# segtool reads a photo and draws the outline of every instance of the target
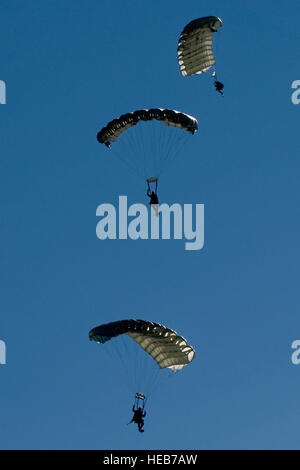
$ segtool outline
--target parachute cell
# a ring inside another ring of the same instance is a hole
[[[212,66],[215,64],[215,60],[212,47],[213,35],[222,26],[222,22],[220,18],[213,16],[209,16],[193,20],[185,26],[180,36],[178,44],[178,60],[181,72],[183,76],[195,74],[200,74],[207,71]]]
[[[89,333],[89,339],[102,344],[120,335],[126,334],[131,338],[146,352],[154,359],[160,368],[168,368],[174,371],[174,372],[181,369],[192,361],[195,355],[195,351],[187,342],[183,337],[178,335],[175,331],[155,322],[140,320],[134,320],[130,319],[108,323],[92,329]]]

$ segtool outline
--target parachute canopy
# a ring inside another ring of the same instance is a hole
[[[110,147],[110,142],[114,142],[123,132],[142,121],[158,120],[169,126],[172,126],[180,128],[193,134],[197,131],[198,127],[197,119],[187,114],[174,110],[159,108],[154,108],[152,109],[145,109],[127,113],[111,121],[97,133],[97,139],[100,143],[104,143],[108,147]]]
[[[183,76],[194,74],[200,74],[207,71],[215,62],[212,46],[213,34],[222,26],[222,22],[220,18],[213,16],[209,16],[193,20],[187,24],[181,33],[178,44],[178,60],[181,72]]]
[[[158,323],[148,321],[128,319],[130,320],[123,320],[101,325],[92,329],[89,333],[89,339],[102,344],[119,335],[125,334],[138,343],[140,347],[154,359],[160,368],[168,368],[174,371],[174,372],[181,369],[192,361],[195,355],[195,350],[188,344],[184,338],[178,335],[175,331],[164,326]]]

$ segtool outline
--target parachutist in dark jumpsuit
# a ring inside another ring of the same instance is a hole
[[[147,192],[147,196],[151,199],[150,200],[149,204],[154,207],[153,208],[155,211],[156,215],[158,215],[158,207],[159,203],[157,193],[157,180],[156,183],[155,191],[151,191],[150,187],[149,182],[147,182],[148,186]]]
[[[216,89],[219,93],[223,95],[223,90],[224,86],[223,83],[220,82],[216,80],[214,83]]]
[[[159,204],[158,199],[158,198],[157,194],[153,191],[152,190],[151,194],[149,189],[147,192],[147,194],[150,199],[150,205],[155,205]]]
[[[156,182],[155,191],[150,192],[152,191],[151,190],[150,185],[148,180],[147,183],[148,187],[147,191],[147,195],[150,199],[150,205],[155,204],[159,204],[157,193],[157,180]]]
[[[146,412],[140,407],[136,409],[135,408],[133,405],[132,410],[134,413],[134,415],[131,421],[129,423],[134,422],[138,424],[138,428],[139,432],[144,432],[144,430],[142,429],[144,425],[144,419],[142,419],[146,416]]]

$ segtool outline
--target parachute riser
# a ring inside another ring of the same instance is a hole
[[[136,409],[140,408],[144,411],[145,406],[147,401],[147,397],[143,394],[139,393],[136,393],[135,396],[134,405],[134,409]]]
[[[156,193],[155,194],[157,193],[158,183],[158,178],[156,177],[151,177],[147,179],[148,190],[152,191],[152,190]],[[151,184],[153,184],[153,188],[151,189]]]

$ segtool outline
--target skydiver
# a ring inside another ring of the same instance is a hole
[[[149,205],[150,203],[151,207],[152,205],[155,212],[158,217],[158,207],[159,203],[157,193],[157,181],[156,179],[156,184],[155,191],[151,190],[150,185],[148,179],[147,182],[148,187],[147,191],[147,195],[150,199]]]
[[[147,195],[150,199],[149,205],[155,204],[159,204],[157,193],[157,179],[156,182],[155,191],[151,191],[150,185],[148,179],[147,182],[148,187],[147,191]]]
[[[214,84],[216,89],[219,93],[223,95],[223,91],[222,91],[224,87],[223,83],[219,82],[220,81],[215,80]]]
[[[144,430],[142,429],[144,425],[144,419],[142,419],[146,416],[146,412],[140,407],[136,408],[135,407],[133,404],[132,410],[134,414],[134,415],[131,421],[129,423],[134,422],[138,424],[138,428],[139,432],[144,432]]]

